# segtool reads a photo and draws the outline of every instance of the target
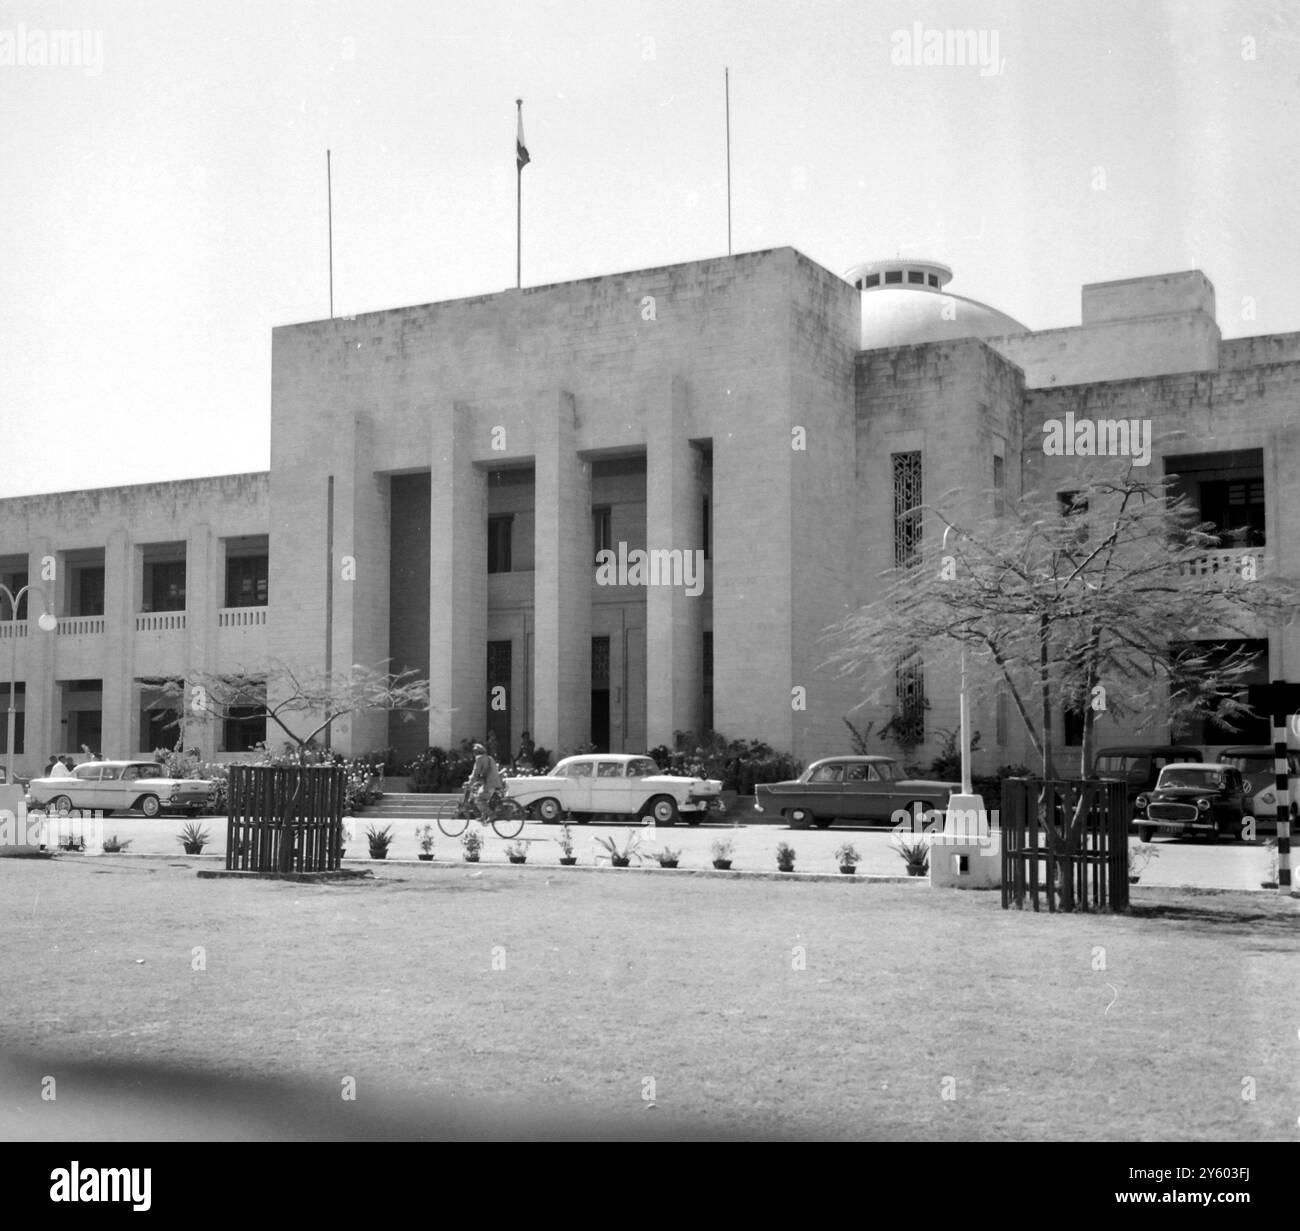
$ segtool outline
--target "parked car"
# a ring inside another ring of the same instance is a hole
[[[163,766],[153,761],[88,761],[75,767],[70,776],[33,778],[28,787],[29,806],[58,810],[100,810],[107,814],[136,809],[152,819],[164,812],[183,812],[194,817],[204,807],[215,792],[212,783],[199,779],[178,779],[167,777]]]
[[[593,815],[609,813],[653,819],[659,825],[674,825],[680,816],[692,825],[698,825],[711,808],[720,806],[721,781],[663,774],[652,758],[627,754],[583,754],[562,759],[546,776],[506,778],[506,795],[527,807],[533,815],[548,823],[555,823],[567,814],[580,824],[590,820]]]
[[[1135,802],[1136,818],[1139,839],[1145,843],[1157,832],[1179,836],[1217,836],[1224,833],[1242,839],[1246,797],[1240,770],[1224,765],[1187,762],[1166,765],[1161,771],[1154,791],[1139,794]]]
[[[945,811],[951,794],[960,791],[960,783],[908,778],[895,758],[881,755],[835,756],[812,762],[798,779],[755,786],[755,810],[785,817],[793,828],[828,827],[837,819],[889,823],[899,809],[916,815],[916,809]]]
[[[1094,758],[1092,777],[1097,778],[1122,780],[1126,783],[1130,812],[1132,816],[1138,795],[1154,789],[1161,771],[1167,764],[1201,762],[1205,759],[1199,749],[1189,745],[1132,745],[1106,747],[1098,750]]]
[[[12,784],[10,784],[6,766],[0,766],[0,785],[11,785],[26,787],[29,780],[15,772]]]
[[[1241,771],[1246,798],[1246,811],[1258,820],[1260,828],[1274,828],[1276,820],[1276,792],[1274,750],[1272,746],[1231,746],[1220,752],[1217,759],[1219,764],[1228,765]],[[1300,788],[1300,754],[1289,750],[1287,755],[1289,810],[1293,825],[1300,817],[1300,801],[1296,798]]]

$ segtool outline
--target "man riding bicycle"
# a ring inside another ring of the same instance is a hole
[[[466,785],[466,800],[473,805],[481,819],[487,820],[491,813],[493,801],[503,792],[504,783],[496,762],[482,743],[476,743],[472,746],[475,757],[472,773]]]

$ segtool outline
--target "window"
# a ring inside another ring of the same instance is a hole
[[[488,574],[511,572],[511,551],[513,515],[497,515],[488,518]]]
[[[146,564],[144,597],[144,611],[151,612],[179,611],[185,609],[186,579],[186,565],[184,560],[152,562]]]
[[[910,568],[920,563],[921,534],[922,520],[920,506],[923,498],[921,452],[916,451],[892,454],[894,513],[894,567]]]
[[[145,707],[140,710],[140,747],[151,751],[174,748],[181,728],[180,721],[182,716],[179,710],[170,708],[154,709]]]
[[[702,499],[702,548],[705,560],[711,559],[711,505],[709,496],[705,495]]]
[[[1063,742],[1066,747],[1080,747],[1083,742],[1083,736],[1086,718],[1083,706],[1067,705],[1063,708]]]
[[[1089,501],[1081,492],[1076,491],[1057,492],[1058,509],[1062,518],[1079,519],[1071,537],[1075,545],[1085,545],[1089,540],[1089,528],[1086,517],[1089,510]]]
[[[78,616],[102,616],[104,612],[105,582],[105,571],[103,566],[82,566],[74,569],[71,579],[71,600],[73,608],[71,615]]]
[[[266,704],[266,687],[264,681],[249,680],[241,683],[238,695],[232,698],[235,703],[227,705],[223,727],[223,738],[224,750],[229,752],[253,750],[258,744],[265,742],[267,733]]]
[[[902,271],[887,271],[884,276],[884,280],[886,284],[898,284],[902,282]]]
[[[593,538],[593,562],[598,564],[601,551],[613,550],[612,531],[612,510],[610,506],[601,506],[592,508]]]
[[[912,656],[897,663],[895,674],[895,688],[896,710],[894,726],[898,740],[905,746],[923,743],[925,736],[925,712],[926,705],[922,664],[916,656]]]
[[[928,275],[928,286],[938,289],[939,285],[939,279],[937,274],[932,273]]]
[[[842,764],[822,766],[815,770],[808,780],[812,783],[823,783],[838,782],[842,779],[844,771]]]
[[[1201,518],[1212,523],[1219,532],[1221,543],[1226,548],[1249,546],[1263,546],[1265,542],[1265,509],[1264,482],[1262,478],[1235,480],[1218,480],[1205,482],[1200,485]]]
[[[598,762],[597,769],[597,776],[604,778],[619,777],[623,777],[623,768],[621,763],[612,761]]]
[[[924,284],[924,275],[923,271],[913,270],[909,270],[907,276],[907,280],[909,284]]]
[[[594,776],[594,764],[591,760],[574,762],[570,765],[566,772],[568,777],[577,778],[585,778]]]
[[[881,278],[879,273],[866,275],[865,282],[865,287],[868,288],[878,287],[881,283]]]
[[[227,561],[225,606],[229,608],[242,607],[259,607],[268,605],[268,590],[269,560],[267,554],[229,557]]]
[[[994,512],[996,516],[1003,516],[1005,509],[1005,466],[1004,457],[994,453],[993,463]]]
[[[591,688],[596,689],[604,689],[609,687],[610,662],[610,638],[606,636],[592,637],[591,646]]]
[[[16,755],[24,752],[25,720],[25,712],[23,708],[18,708],[25,704],[25,682],[18,682],[14,690],[14,734],[15,738],[14,751]],[[8,734],[9,684],[0,685],[0,755],[4,754],[8,747]]]
[[[17,570],[0,573],[0,583],[8,589],[11,594],[16,594],[28,584],[28,572]],[[9,621],[15,618],[8,596],[0,591],[0,621]],[[29,596],[25,594],[18,602],[17,619],[22,622],[27,619],[27,605]]]

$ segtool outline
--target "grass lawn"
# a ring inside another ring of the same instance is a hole
[[[0,860],[0,1137],[169,1137],[728,1136],[868,1139],[1295,1140],[1300,1091],[1295,1006],[1300,974],[1297,902],[1254,895],[1135,890],[1134,914],[1123,917],[1002,912],[996,894],[933,891],[928,886],[757,882],[504,866],[380,870],[373,882],[329,886],[197,880],[192,860]],[[42,1102],[38,1082],[54,1076],[59,1097]]]

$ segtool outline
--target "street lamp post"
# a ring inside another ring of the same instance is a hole
[[[961,793],[966,796],[973,794],[970,765],[970,748],[968,734],[969,723],[965,643],[963,638],[960,643],[960,678],[959,709],[961,784]],[[945,529],[940,550],[946,554],[948,537],[953,528],[950,524]]]
[[[11,645],[7,726],[7,781],[12,785],[15,780],[14,771],[16,712],[16,659],[18,612],[19,602],[30,590],[40,595],[43,609],[37,623],[43,631],[50,632],[57,628],[57,618],[50,612],[44,592],[40,587],[29,583],[18,590],[16,594],[0,583],[0,594],[8,600],[14,626],[10,640]]]

